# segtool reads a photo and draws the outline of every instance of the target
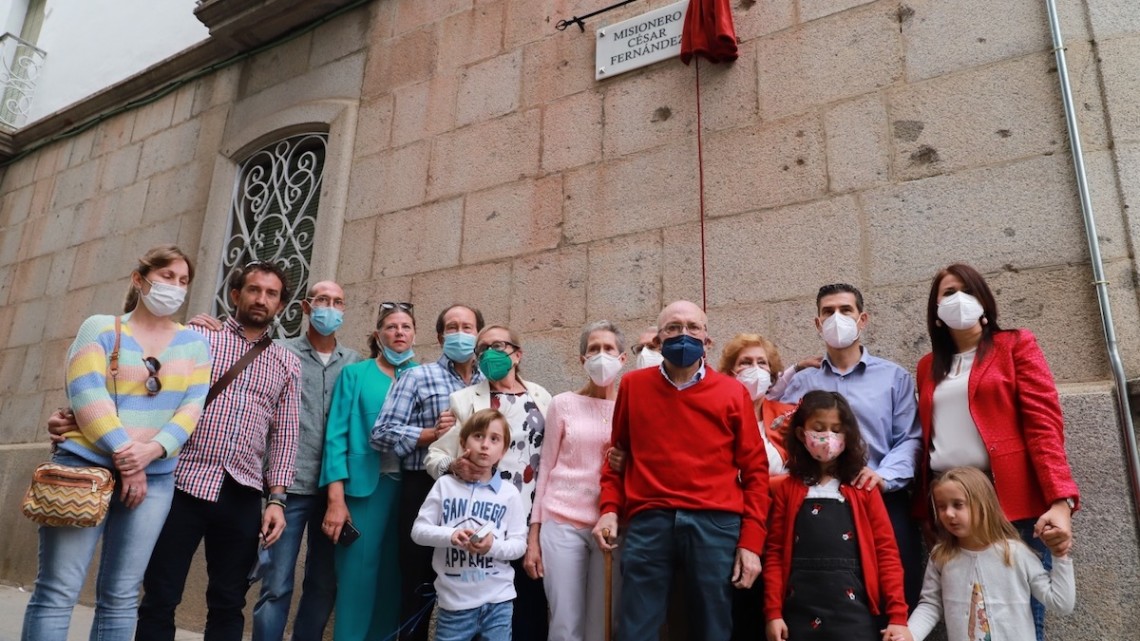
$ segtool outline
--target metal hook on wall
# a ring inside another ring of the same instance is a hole
[[[585,33],[584,21],[590,18],[604,13],[636,1],[637,0],[622,0],[611,5],[579,17],[575,16],[568,19],[560,20],[556,25],[556,29],[560,31],[564,31],[572,24],[576,24],[582,33]]]

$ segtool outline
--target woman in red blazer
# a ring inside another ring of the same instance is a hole
[[[1005,516],[1014,522],[1028,544],[1047,556],[1045,545],[1061,555],[1071,546],[1071,514],[1079,505],[1079,493],[1071,473],[1064,447],[1063,419],[1054,379],[1033,334],[1027,330],[1002,330],[998,324],[995,298],[981,274],[968,265],[954,264],[940,271],[932,281],[926,318],[933,351],[921,359],[916,370],[923,437],[919,469],[920,492],[916,496],[916,516],[930,520],[929,483],[939,473],[956,466],[973,466],[990,473]],[[1039,620],[1038,639],[1042,638],[1039,614],[1035,603],[1035,620]]]

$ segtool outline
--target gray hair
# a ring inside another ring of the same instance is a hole
[[[580,337],[580,355],[585,355],[587,350],[589,336],[593,333],[599,331],[605,331],[613,333],[616,340],[619,353],[625,351],[625,337],[615,324],[607,320],[600,320],[588,324],[583,330]]]

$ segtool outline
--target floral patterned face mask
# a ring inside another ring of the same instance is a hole
[[[815,460],[825,463],[835,460],[845,449],[845,434],[830,431],[822,432],[805,430],[803,440],[808,451]]]

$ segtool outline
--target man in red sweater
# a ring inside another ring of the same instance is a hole
[[[767,460],[749,393],[738,381],[706,367],[707,317],[696,304],[679,300],[666,307],[659,316],[656,342],[665,360],[660,367],[631,371],[623,377],[614,410],[612,444],[628,454],[621,473],[605,467],[601,479],[600,518],[593,532],[602,549],[614,549],[621,515],[623,522],[622,593],[617,615],[618,637],[623,641],[654,641],[664,616],[675,567],[681,570],[687,603],[691,604],[690,638],[706,641],[728,641],[732,632],[732,588],[747,589],[758,576],[769,502]]]

